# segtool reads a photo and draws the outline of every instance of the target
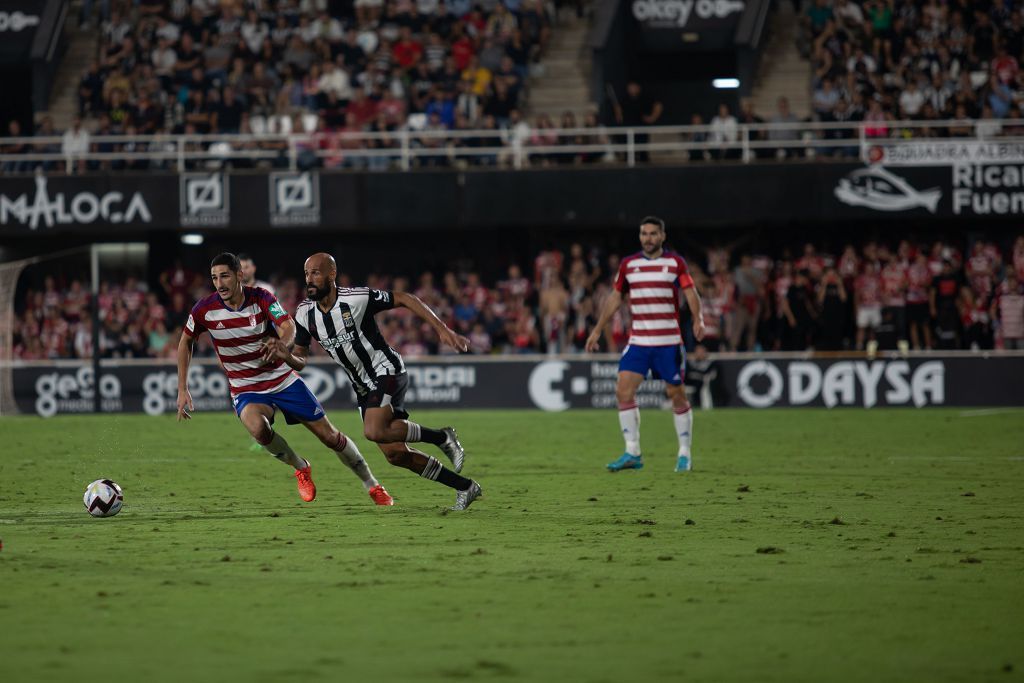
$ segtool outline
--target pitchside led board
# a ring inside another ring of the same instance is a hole
[[[720,407],[775,408],[807,406],[837,408],[960,406],[1024,406],[1019,378],[1024,377],[1024,355],[963,354],[868,359],[812,359],[766,355],[719,360],[718,383],[711,389]],[[419,408],[448,408],[457,407],[538,409],[548,411],[587,408],[614,410],[617,406],[615,391],[618,366],[616,359],[548,358],[481,358],[469,356],[444,360],[408,360],[410,386],[406,403]],[[30,363],[12,369],[12,384],[17,407],[21,413],[45,416],[92,412],[96,387],[91,363]],[[104,364],[98,384],[102,411],[144,413],[152,415],[172,414],[176,411],[177,377],[174,364],[122,364]],[[301,375],[328,410],[356,410],[355,396],[343,369],[333,363],[312,362]],[[227,378],[213,362],[195,362],[189,369],[189,387],[197,412],[230,411]],[[667,405],[662,381],[647,381],[641,386],[637,402],[644,408],[660,409]]]

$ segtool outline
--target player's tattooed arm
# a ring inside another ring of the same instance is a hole
[[[613,290],[606,299],[598,320],[594,328],[588,338],[585,347],[586,351],[590,352],[597,351],[602,332],[612,317],[619,308],[622,301],[622,294],[617,290]]]
[[[395,305],[405,307],[430,324],[435,331],[442,343],[462,352],[469,351],[469,340],[451,329],[425,304],[416,295],[405,292],[394,292]]]
[[[686,301],[690,311],[693,323],[693,330],[695,339],[700,342],[703,338],[705,333],[705,325],[703,317],[703,312],[702,301],[695,285],[683,290]]]

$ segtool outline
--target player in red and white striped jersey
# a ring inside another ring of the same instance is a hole
[[[679,314],[679,291],[683,293],[692,316],[694,335],[698,341],[703,340],[705,329],[701,300],[683,257],[663,248],[666,236],[664,220],[649,215],[640,224],[640,239],[642,251],[621,261],[613,292],[607,298],[598,321],[586,343],[587,351],[596,351],[604,328],[620,306],[624,295],[628,295],[632,326],[629,342],[620,359],[616,393],[619,406],[619,420],[626,446],[624,455],[607,466],[612,471],[643,468],[639,432],[640,419],[635,393],[649,374],[666,382],[666,394],[672,401],[675,416],[674,420],[679,443],[676,471],[688,471],[691,467],[692,412],[683,385],[685,359]]]
[[[206,330],[211,335],[217,355],[228,377],[231,396],[237,414],[254,439],[279,460],[294,467],[301,498],[307,502],[315,499],[316,487],[312,480],[310,463],[294,452],[282,436],[272,428],[275,413],[280,410],[289,424],[302,423],[361,479],[371,498],[379,505],[393,505],[391,497],[374,477],[355,444],[331,424],[319,402],[298,375],[276,355],[273,340],[290,345],[295,339],[295,323],[274,296],[264,289],[244,286],[240,262],[234,254],[224,253],[214,258],[211,264],[211,279],[216,292],[195,304],[185,325],[178,347],[178,420],[189,419],[193,405],[187,382],[193,339]]]

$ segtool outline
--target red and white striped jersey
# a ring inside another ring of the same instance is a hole
[[[685,261],[681,256],[665,249],[659,258],[647,258],[641,252],[625,258],[621,261],[619,271],[614,284],[615,289],[623,295],[628,294],[632,326],[629,344],[639,346],[677,346],[682,344],[679,315],[679,291],[694,286]]]
[[[235,395],[246,392],[273,393],[289,387],[299,376],[279,358],[267,364],[262,359],[261,339],[274,336],[273,325],[291,318],[273,295],[261,288],[245,286],[243,304],[237,309],[230,309],[216,292],[200,301],[193,307],[183,332],[193,339],[206,330],[210,333],[216,352],[227,375],[231,394]]]

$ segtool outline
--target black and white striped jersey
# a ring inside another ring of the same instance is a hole
[[[406,369],[400,354],[390,347],[382,335],[374,317],[376,313],[394,308],[393,292],[366,288],[346,288],[338,287],[336,304],[327,312],[322,311],[315,301],[307,299],[299,305],[295,315],[296,329],[295,345],[308,347],[314,338],[334,360],[344,367],[357,394],[364,395],[376,389],[380,377],[402,374]]]

